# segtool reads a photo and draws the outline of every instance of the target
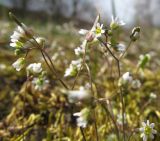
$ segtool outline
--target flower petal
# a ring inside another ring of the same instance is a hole
[[[88,32],[88,30],[84,29],[80,29],[79,32],[79,34],[84,35],[86,35]]]

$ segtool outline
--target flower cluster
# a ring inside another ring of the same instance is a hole
[[[28,77],[29,75],[33,75],[35,76],[32,81],[32,85],[33,84],[35,89],[39,91],[42,91],[43,90],[48,86],[49,80],[46,79],[46,73],[47,72],[43,71],[41,63],[31,63],[33,64],[29,64],[27,68],[26,67]]]

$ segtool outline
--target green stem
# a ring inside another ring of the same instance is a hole
[[[118,71],[118,75],[120,79],[121,76],[120,65],[120,61],[112,52],[108,47],[107,43],[106,43],[101,39],[99,38],[98,40],[103,44],[110,54],[115,60],[117,63]],[[122,106],[122,116],[123,130],[123,140],[125,141],[125,131],[124,124],[124,120],[125,106],[123,96],[122,89],[120,86],[120,99]]]
[[[94,93],[92,85],[92,77],[90,69],[87,63],[85,63],[85,64],[88,74],[90,82],[91,90],[92,94],[94,95]],[[94,111],[94,122],[95,130],[96,140],[99,141],[98,130],[96,121],[96,117],[95,108]]]

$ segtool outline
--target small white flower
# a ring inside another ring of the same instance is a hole
[[[73,114],[73,116],[77,116],[78,117],[77,120],[77,126],[84,128],[86,128],[87,125],[90,112],[91,111],[87,108],[82,109],[80,112],[78,112]]]
[[[141,136],[143,139],[143,141],[147,141],[150,137],[150,139],[154,139],[154,134],[155,134],[158,132],[154,129],[153,129],[155,125],[156,124],[152,123],[150,125],[149,120],[147,120],[147,123],[143,122],[142,121],[142,126],[143,127],[139,128],[140,133],[141,131]]]
[[[127,82],[131,82],[132,81],[132,77],[130,73],[131,72],[127,72],[122,75],[122,79]]]
[[[43,90],[48,86],[49,80],[48,80],[44,77],[40,77],[38,78],[34,78],[32,81],[33,86],[34,85],[36,90],[41,91]]]
[[[65,75],[65,77],[70,76],[75,76],[80,69],[81,67],[82,60],[80,59],[78,60],[73,60],[70,65],[69,68],[66,69],[64,77]]]
[[[118,52],[123,53],[125,51],[126,47],[124,44],[120,43],[116,45],[115,48]]]
[[[79,32],[79,34],[84,35],[86,35],[89,31],[85,29],[80,29]]]
[[[45,41],[46,40],[42,37],[37,37],[36,40],[39,45],[43,45]]]
[[[137,89],[141,87],[141,83],[140,80],[136,79],[137,80],[133,80],[131,86],[132,84],[132,88]]]
[[[130,73],[128,72],[126,72],[126,74],[125,72],[119,80],[118,84],[119,86],[126,85],[132,82],[133,79]]]
[[[100,18],[99,14],[96,18],[94,23],[91,29],[90,30],[82,29],[79,31],[80,34],[85,35],[85,40],[87,40],[87,42],[91,42],[97,40],[98,35],[99,37],[103,32],[104,34],[104,30],[102,29],[103,27],[103,25],[97,24]],[[97,32],[96,32],[96,28],[97,28]],[[95,32],[96,34],[97,33],[97,37],[96,35]]]
[[[27,38],[25,30],[27,30],[27,28],[22,22],[22,26],[23,27],[19,26],[17,28],[13,33],[10,38],[11,38],[11,41],[10,46],[12,47],[19,48],[23,47],[24,44],[27,40]]]
[[[151,92],[150,95],[151,100],[152,99],[156,99],[157,97],[157,95],[155,93]]]
[[[69,102],[73,103],[76,102],[74,103],[81,101],[87,101],[91,99],[91,96],[88,90],[87,91],[84,87],[80,87],[80,89],[78,90],[71,90],[67,91]]]
[[[13,67],[18,71],[19,71],[24,67],[25,63],[25,58],[20,58],[12,64]]]
[[[80,55],[85,53],[85,49],[87,44],[87,40],[84,40],[80,46],[81,47],[78,47],[74,50],[76,55]]]
[[[64,77],[71,76],[75,76],[77,72],[75,68],[71,65],[70,64],[69,68],[67,68],[65,72]]]
[[[121,26],[125,25],[125,24],[121,19],[120,21],[118,17],[113,18],[115,17],[112,16],[112,20],[110,25],[111,29],[115,29]]]
[[[103,28],[103,24],[97,23],[98,24],[94,27],[93,28],[92,30],[95,34],[96,39],[97,38],[103,36],[101,35],[105,33],[105,30]]]
[[[28,71],[34,73],[39,73],[43,70],[42,69],[41,63],[33,63],[31,64],[27,67],[27,69]]]

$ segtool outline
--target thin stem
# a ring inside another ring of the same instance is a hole
[[[80,130],[83,137],[83,141],[87,141],[85,137],[85,135],[82,127],[80,127]]]
[[[47,57],[51,64],[55,74],[56,74],[57,78],[66,89],[68,89],[68,87],[64,82],[64,81],[57,76],[57,73],[54,65],[50,57],[46,52],[44,49],[43,51]]]
[[[28,37],[33,39],[36,44],[36,47],[39,49],[40,49],[42,55],[48,67],[51,69],[52,68],[48,66],[50,66],[48,62],[47,62],[45,57],[44,56],[46,55],[52,67],[53,71],[52,71],[56,77],[65,88],[68,89],[67,85],[63,82],[63,80],[58,77],[57,72],[52,61],[50,57],[45,51],[44,48],[43,50],[44,44],[42,48],[41,47],[34,37],[33,36],[33,35],[28,32],[24,27],[22,24],[15,15],[11,12],[9,12],[9,14],[10,18],[14,20],[19,26],[21,26],[28,36]],[[34,43],[29,40],[31,44],[35,45]]]
[[[90,69],[88,65],[87,64],[86,62],[85,64],[88,74],[90,82],[91,91],[94,96],[94,93],[92,85],[92,77]],[[96,120],[96,112],[94,108],[94,122],[95,130],[96,140],[99,141],[98,130]]]
[[[120,61],[128,50],[132,43],[132,40],[131,40],[128,45],[126,49],[123,53],[119,58],[119,62]]]
[[[82,69],[85,63],[86,52],[86,48],[85,46],[85,51],[83,55],[83,58],[82,63],[78,72],[73,83],[73,85],[71,89],[73,90],[75,86],[77,80]]]
[[[109,116],[113,123],[115,127],[118,140],[119,141],[120,140],[118,127],[114,118],[108,109],[109,108],[105,108],[107,107],[103,104],[105,103],[101,103],[98,101],[101,105],[102,107],[105,111],[108,116],[109,114]]]
[[[58,77],[57,72],[53,63],[50,57],[45,50],[41,48],[41,47],[38,43],[34,37],[31,38],[35,41],[35,42],[38,48],[39,49],[40,49],[42,55],[47,65],[51,71],[52,73],[53,71],[53,73],[63,86],[67,89],[68,89],[68,87],[63,81],[63,80]],[[46,57],[48,58],[49,62],[50,62],[51,66],[49,64],[46,58]],[[45,54],[46,56],[45,58]]]
[[[98,131],[96,119],[96,112],[94,108],[94,122],[95,130],[96,140],[99,141]]]
[[[124,120],[125,106],[123,96],[122,89],[120,86],[120,99],[122,106],[122,116],[123,130],[123,140],[125,141],[125,133],[124,124]],[[103,40],[99,38],[98,40],[102,43],[109,52],[111,56],[115,59],[117,63],[118,71],[119,79],[121,75],[120,66],[120,61],[112,52],[109,48],[108,49],[107,43],[103,42]]]

